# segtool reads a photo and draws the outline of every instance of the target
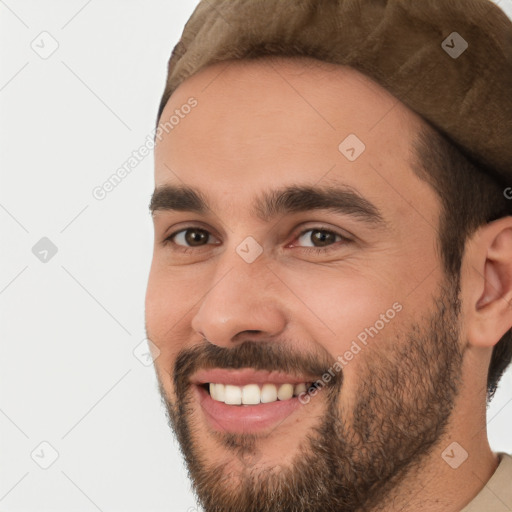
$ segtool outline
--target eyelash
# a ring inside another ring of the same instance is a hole
[[[325,228],[321,226],[315,226],[303,230],[293,235],[293,240],[300,238],[310,231],[317,231],[332,234],[342,239],[334,243],[325,247],[299,247],[303,250],[317,254],[324,254],[332,250],[339,249],[338,243],[341,242],[345,245],[352,242],[348,237],[331,229]],[[189,226],[174,232],[164,239],[162,243],[165,246],[172,243],[177,249],[172,249],[185,254],[189,254],[198,251],[207,246],[189,247],[177,244],[173,240],[173,238],[180,233],[186,231],[195,229],[206,232],[209,236],[211,233],[207,230],[198,226]]]

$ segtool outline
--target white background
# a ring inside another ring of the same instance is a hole
[[[153,185],[153,154],[148,155],[102,202],[92,197],[93,188],[103,183],[143,144],[153,129],[169,56],[197,2],[189,0],[146,1],[110,0],[22,1],[0,0],[0,141],[0,227],[2,235],[2,263],[0,267],[0,512],[43,511],[189,511],[195,504],[176,443],[167,424],[152,367],[143,365],[132,352],[144,339],[144,298],[152,248],[152,226],[147,208]],[[489,412],[489,431],[492,449],[512,452],[512,440],[507,433],[512,420],[512,373],[507,374]],[[53,55],[43,60],[30,46],[44,30],[60,45]],[[43,236],[49,238],[59,251],[45,264],[35,257],[31,249]],[[47,441],[60,455],[47,470],[37,465],[51,462],[52,449],[40,442]],[[502,0],[499,5],[512,15],[512,0]]]

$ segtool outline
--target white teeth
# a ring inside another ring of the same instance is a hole
[[[238,386],[229,385],[225,385],[225,396],[224,403],[231,405],[240,405],[242,402],[242,389]]]
[[[217,383],[209,383],[210,396],[217,401],[223,402],[229,405],[256,405],[260,403],[270,403],[278,400],[282,401],[291,399],[293,396],[297,396],[301,393],[306,391],[307,388],[306,383],[300,383],[295,385],[287,383],[277,386],[270,383],[266,383],[261,387],[257,384],[249,384],[241,387],[227,384]]]
[[[258,384],[251,384],[249,385],[243,386],[242,391],[242,403],[244,404],[251,405],[260,404],[260,390]]]
[[[300,394],[304,392],[306,392],[306,385],[305,383],[301,383],[294,386],[294,396],[298,396]]]
[[[217,384],[210,383],[209,386],[210,393],[213,399],[224,402],[225,398],[225,388],[224,384],[219,383]]]
[[[277,389],[275,385],[271,384],[265,384],[262,386],[261,393],[261,403],[268,403],[277,401]]]
[[[293,390],[294,388],[292,384],[282,384],[279,388],[277,394],[278,399],[281,400],[287,400],[293,397]]]
[[[225,401],[225,385],[220,383],[215,385],[216,391],[217,400],[220,401]]]

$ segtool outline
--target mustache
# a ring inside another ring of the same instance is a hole
[[[191,348],[180,351],[175,361],[173,372],[173,379],[176,391],[184,390],[189,383],[189,379],[196,371],[215,368],[232,369],[252,368],[256,370],[284,372],[293,375],[311,375],[321,379],[336,360],[325,351],[317,355],[309,354],[303,354],[284,344],[279,342],[252,341],[248,340],[232,348],[221,347],[205,340],[201,343]],[[329,381],[328,386],[333,387],[341,384],[343,376],[341,371]]]

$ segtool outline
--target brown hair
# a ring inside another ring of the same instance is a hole
[[[512,202],[505,197],[504,188],[499,182],[491,177],[492,173],[489,169],[485,170],[440,132],[427,123],[419,132],[413,144],[416,160],[413,170],[419,178],[427,182],[435,190],[441,201],[441,216],[439,230],[439,236],[441,255],[446,275],[455,280],[455,284],[459,289],[461,265],[466,241],[480,226],[497,219],[512,214]],[[492,400],[500,379],[512,359],[512,328],[502,337],[494,348],[488,372],[487,387],[487,400]]]

